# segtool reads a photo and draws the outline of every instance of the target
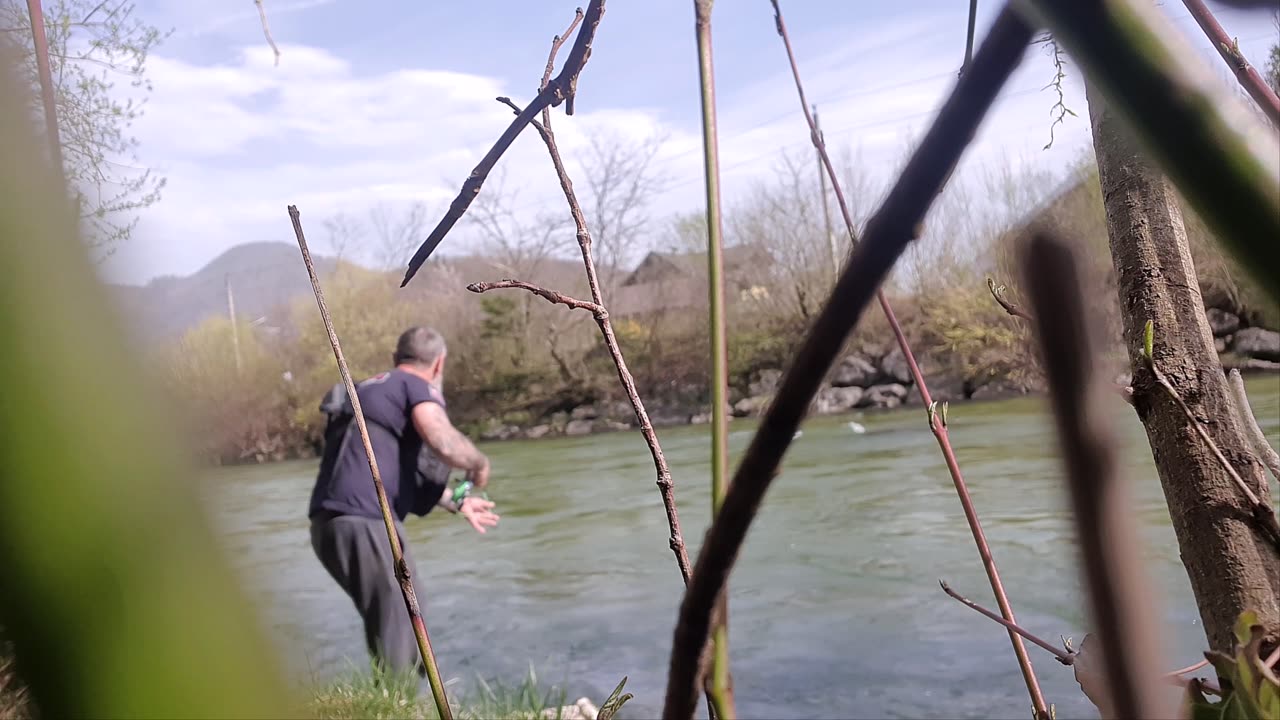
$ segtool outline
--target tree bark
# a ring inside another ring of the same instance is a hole
[[[1170,398],[1158,387],[1143,358],[1143,330],[1148,319],[1155,325],[1154,361],[1244,480],[1262,497],[1272,498],[1261,464],[1251,453],[1219,359],[1215,351],[1176,193],[1157,166],[1144,155],[1117,113],[1109,112],[1100,93],[1088,86],[1087,95],[1112,257],[1118,280],[1124,338],[1133,370],[1133,403],[1149,440],[1181,553],[1211,649],[1229,652],[1233,644],[1232,626],[1240,612],[1254,609],[1273,642],[1280,631],[1280,558],[1252,518],[1246,500]]]

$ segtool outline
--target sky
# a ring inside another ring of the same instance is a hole
[[[283,56],[275,67],[252,0],[216,3],[138,0],[137,16],[172,33],[147,62],[153,91],[132,130],[139,141],[138,162],[168,178],[160,202],[142,212],[134,235],[100,266],[107,280],[139,284],[161,275],[189,275],[234,245],[258,241],[294,242],[285,206],[296,203],[316,252],[328,251],[321,221],[338,213],[364,216],[378,203],[393,209],[423,201],[433,227],[469,173],[510,121],[510,111],[493,100],[502,94],[524,104],[535,94],[552,36],[564,30],[576,6],[573,0],[492,0],[482,3],[394,0],[264,0],[271,30]],[[817,103],[829,147],[855,149],[862,171],[876,185],[890,180],[952,86],[964,52],[968,3],[962,0],[788,0],[782,5],[810,102]],[[633,140],[662,137],[654,168],[666,179],[650,213],[656,218],[702,209],[701,137],[692,4],[689,0],[612,0],[607,5],[589,62],[579,82],[575,116],[556,111],[555,128],[572,176],[589,132]],[[808,160],[813,154],[770,6],[765,0],[720,0],[713,20],[723,197],[729,206],[775,172],[784,152]],[[1084,93],[1075,66],[1067,67],[1067,104],[1079,113],[1057,128],[1053,147],[1045,151],[1055,94],[1043,88],[1055,75],[1048,53],[1035,46],[1009,83],[962,162],[959,178],[995,162],[1055,170],[1079,161],[1091,147]],[[531,214],[564,208],[551,166],[537,134],[526,130],[499,164],[517,213]],[[1250,60],[1261,69],[1277,31],[1269,13],[1210,6]],[[1161,7],[1196,56],[1229,83],[1231,78],[1181,3],[1165,0]],[[473,233],[464,221],[440,248],[441,253],[468,253]],[[978,42],[1002,3],[980,2]]]

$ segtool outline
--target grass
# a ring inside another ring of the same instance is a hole
[[[410,718],[414,720],[435,720],[438,716],[429,694],[423,692],[412,698],[407,690],[417,686],[417,680],[386,679],[366,673],[350,673],[317,689],[303,711],[307,717],[331,720]],[[464,720],[537,720],[541,718],[568,720],[576,716],[571,712],[563,712],[562,708],[568,704],[565,691],[554,686],[543,690],[532,667],[522,681],[512,686],[497,682],[489,683],[478,677],[475,690],[460,699],[455,696],[453,700],[455,717]]]
[[[310,691],[310,700],[299,711],[299,716],[321,720],[388,720],[392,719],[437,720],[437,713],[429,693],[423,691],[413,698],[407,690],[417,686],[417,680],[386,679],[372,674],[352,672]],[[477,677],[477,688],[455,705],[454,717],[463,720],[572,720],[578,716],[567,700],[565,691],[554,686],[544,689],[532,668],[518,684],[489,683]],[[16,675],[11,658],[0,647],[0,720],[31,720],[36,715],[24,685]]]

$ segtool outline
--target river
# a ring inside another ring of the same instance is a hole
[[[814,419],[804,426],[768,496],[730,581],[732,667],[740,715],[761,718],[1028,718],[1029,702],[1004,630],[942,594],[939,579],[987,607],[995,604],[948,474],[919,407],[883,413]],[[493,464],[492,496],[503,521],[483,537],[447,512],[407,521],[429,628],[442,671],[456,693],[472,686],[477,675],[514,684],[533,666],[541,681],[600,702],[624,674],[635,697],[622,714],[627,718],[656,717],[661,707],[674,621],[682,588],[648,454],[638,432],[487,445]],[[1047,639],[1082,638],[1087,629],[1073,540],[1050,416],[1042,398],[955,405],[948,414],[953,442],[1020,624]],[[294,462],[216,470],[208,480],[216,527],[298,678],[317,681],[367,664],[358,617],[346,596],[327,576],[310,550],[305,512],[316,463]],[[1113,414],[1161,616],[1170,670],[1199,660],[1204,639],[1142,429],[1130,409],[1116,401]],[[706,426],[659,430],[675,478],[677,499],[692,559],[708,523],[709,444]],[[1061,718],[1098,717],[1066,669],[1045,652],[1028,645],[1044,690]],[[1249,381],[1255,410],[1273,444],[1280,435],[1280,382],[1273,376]],[[754,423],[733,421],[730,442],[736,456],[749,440]],[[847,424],[855,417],[867,430],[856,435]]]

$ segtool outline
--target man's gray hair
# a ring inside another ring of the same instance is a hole
[[[392,361],[397,365],[409,363],[428,366],[435,362],[446,350],[445,340],[441,334],[432,328],[424,326],[417,326],[407,330],[399,337]]]

